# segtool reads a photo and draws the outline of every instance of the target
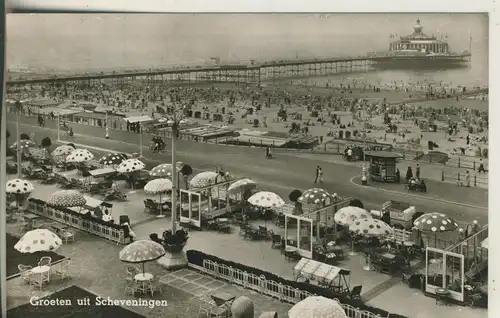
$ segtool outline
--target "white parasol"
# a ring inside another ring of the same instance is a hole
[[[393,233],[393,229],[386,223],[380,220],[372,218],[368,218],[364,219],[359,219],[353,223],[349,227],[349,231],[350,231],[356,234],[362,235],[366,237],[379,237],[389,235]]]
[[[117,171],[121,173],[127,173],[140,171],[144,169],[145,168],[145,164],[143,162],[139,160],[134,158],[135,159],[128,159],[119,164],[118,168],[117,166]]]
[[[332,199],[332,196],[326,190],[319,188],[314,188],[304,191],[302,194],[298,199],[297,201],[301,203],[310,204],[321,204],[326,203]]]
[[[147,194],[154,195],[161,194],[172,190],[172,182],[168,179],[162,178],[158,178],[160,179],[155,179],[150,181],[144,186],[144,190]]]
[[[256,182],[248,178],[244,178],[237,181],[236,181],[229,186],[227,190],[229,192],[233,192],[242,191],[248,189],[253,189],[257,186]]]
[[[31,193],[34,189],[34,187],[32,183],[28,181],[20,179],[13,179],[6,182],[6,191],[7,193],[16,194],[26,194]]]
[[[193,177],[190,182],[190,186],[193,188],[202,188],[215,184],[216,180],[219,175],[218,173],[211,171],[205,171],[207,172],[202,172]]]
[[[310,296],[305,299],[294,305],[288,312],[288,317],[291,318],[346,318],[348,317],[345,312],[341,305],[338,301],[321,296]]]
[[[111,166],[114,165],[118,165],[122,163],[123,161],[127,159],[125,156],[125,155],[118,153],[110,153],[110,154],[103,156],[99,161],[100,164]]]
[[[81,149],[76,149],[69,154],[66,158],[66,162],[71,163],[79,163],[87,161],[92,160],[94,157],[92,153],[86,149],[80,148]]]
[[[86,198],[82,194],[77,191],[73,190],[60,190],[51,194],[47,201],[47,205],[54,207],[82,207],[86,205]]]
[[[20,149],[23,150],[27,150],[30,148],[36,147],[37,146],[36,143],[30,140],[22,140],[18,143],[20,144]],[[14,142],[11,147],[11,149],[16,149],[17,151],[17,142]]]
[[[285,201],[278,195],[272,192],[262,191],[261,191],[252,195],[248,200],[250,204],[264,208],[277,208],[282,206],[285,205]]]
[[[145,272],[144,265],[146,262],[153,261],[165,255],[165,251],[164,247],[160,244],[156,242],[149,240],[138,240],[124,247],[119,253],[119,257],[121,261],[129,263],[142,263],[143,274]]]
[[[172,176],[172,165],[170,164],[161,164],[159,165],[154,167],[150,172],[150,176],[158,178],[167,178],[165,177],[171,178]],[[182,168],[183,164],[179,162],[178,162],[176,166],[178,172]]]
[[[19,241],[15,244],[14,248],[18,251],[22,253],[31,253],[45,251],[54,251],[58,249],[62,244],[61,239],[57,235],[50,231],[46,229],[37,229],[28,232],[24,234]]]
[[[489,249],[489,239],[487,238],[481,242],[481,247],[486,248],[484,249]]]
[[[65,157],[65,158],[73,152],[76,149],[68,145],[60,145],[62,146],[58,146],[51,154],[52,156],[57,157]]]
[[[338,224],[346,226],[349,226],[359,219],[367,219],[372,218],[372,217],[369,212],[361,208],[352,206],[348,206],[343,208],[342,208],[337,211],[334,216],[334,221]]]

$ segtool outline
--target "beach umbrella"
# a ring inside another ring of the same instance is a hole
[[[111,153],[102,157],[99,161],[100,164],[105,165],[118,165],[122,163],[123,161],[127,159],[123,154],[117,153],[111,154]]]
[[[6,182],[6,191],[7,193],[23,195],[21,194],[27,194],[31,193],[34,189],[34,187],[32,183],[28,181],[21,179],[13,179]]]
[[[414,222],[414,226],[419,230],[434,233],[435,245],[437,245],[437,233],[445,232],[454,231],[458,228],[458,224],[454,219],[450,218],[445,214],[436,212],[432,212],[430,213],[426,213],[417,218]]]
[[[159,207],[160,211],[158,217],[163,217],[162,210],[162,204],[163,206],[161,199],[162,194],[172,190],[172,182],[168,179],[163,178],[160,178],[149,181],[144,187],[144,190],[146,194],[153,195],[159,195],[160,202]]]
[[[190,182],[190,186],[193,188],[202,188],[215,184],[215,182],[219,174],[215,172],[211,171],[205,171],[207,172],[202,172],[193,177]]]
[[[137,159],[133,158],[135,159],[129,159],[125,160],[118,165],[117,170],[118,172],[123,173],[137,172],[142,170],[145,168],[145,164],[141,161]]]
[[[365,218],[363,219],[359,219],[351,224],[349,227],[349,231],[353,232],[353,233],[367,237],[380,237],[389,235],[393,233],[393,229],[386,223],[380,220],[372,218]]]
[[[172,190],[172,183],[169,179],[163,178],[160,178],[149,181],[144,187],[144,191],[148,194],[153,195],[161,194]]]
[[[58,207],[82,207],[86,205],[86,200],[84,196],[80,192],[73,190],[60,190],[51,194],[47,201],[47,206]]]
[[[322,204],[326,204],[327,202],[331,202],[332,196],[326,190],[319,188],[314,188],[304,191],[302,194],[298,199],[297,201],[304,204],[315,204],[317,205]]]
[[[265,191],[261,191],[252,195],[248,200],[249,203],[256,206],[263,208],[277,208],[282,206],[285,205],[285,201],[278,195],[272,192]]]
[[[288,317],[291,318],[346,318],[348,317],[340,303],[338,301],[321,296],[310,296],[305,299],[294,305],[288,312]]]
[[[334,221],[338,224],[345,226],[349,226],[355,222],[361,219],[371,219],[372,217],[369,212],[363,209],[357,207],[351,206],[346,207],[342,208],[337,211],[334,216]]]
[[[27,150],[30,148],[37,147],[36,143],[30,140],[21,140],[19,143],[21,151],[22,150]],[[11,149],[16,149],[17,151],[17,142],[14,142],[11,147]]]
[[[62,244],[62,240],[58,236],[52,232],[46,229],[38,229],[27,232],[23,235],[19,241],[15,244],[14,248],[18,251],[22,253],[32,253],[46,251],[54,251],[58,249]]]
[[[296,189],[290,192],[288,197],[291,202],[297,203],[298,199],[298,198],[302,196],[302,191]]]
[[[62,145],[60,146],[59,146],[50,154],[54,157],[63,157],[65,158],[73,152],[76,149],[68,145]]]
[[[159,165],[154,167],[150,172],[150,176],[157,178],[171,178],[172,176],[172,171],[173,169],[171,164],[161,164]],[[176,168],[177,166],[177,171],[179,172],[183,165],[182,163],[177,163]]]
[[[21,179],[13,179],[6,182],[6,193],[12,195],[15,199],[17,207],[19,207],[21,202],[34,190],[34,187],[32,183],[28,181]]]
[[[124,262],[129,263],[138,263],[142,264],[143,275],[145,272],[145,263],[156,260],[165,255],[165,251],[164,247],[160,244],[156,242],[149,240],[138,240],[124,247],[119,253],[119,259]]]
[[[486,248],[484,249],[489,249],[489,239],[487,238],[481,242],[481,247]]]
[[[66,162],[71,163],[80,163],[88,161],[93,159],[95,157],[94,156],[91,152],[86,149],[80,148],[81,149],[76,149],[71,152],[66,158]]]
[[[248,178],[244,178],[236,181],[229,186],[227,190],[229,192],[233,192],[244,191],[248,189],[255,189],[257,185],[256,182]]]

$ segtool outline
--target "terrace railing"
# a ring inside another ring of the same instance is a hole
[[[459,254],[464,255],[466,263],[466,267],[471,264],[475,262],[477,263],[482,261],[488,259],[488,249],[481,246],[481,242],[488,238],[488,225],[485,225],[476,233],[453,245],[449,246],[446,250],[447,251]]]
[[[203,260],[203,267],[198,266],[193,264],[189,264],[190,267],[220,279],[227,281],[232,284],[236,284],[248,289],[250,289],[262,294],[270,296],[279,300],[294,304],[297,303],[310,296],[314,296],[312,293],[278,283],[274,281],[266,279],[263,275],[259,276],[222,264],[209,260]],[[381,318],[381,316],[368,311],[359,309],[347,304],[343,304],[337,299],[335,299],[343,308],[348,317],[357,318]]]
[[[42,201],[30,199],[28,201],[28,205],[30,212],[50,219],[88,233],[107,239],[107,240],[121,244],[127,244],[123,229],[120,229],[94,221],[91,219],[83,218],[83,215],[79,216],[68,213],[57,208],[53,208],[48,206]]]

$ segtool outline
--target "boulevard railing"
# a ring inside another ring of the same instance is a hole
[[[126,244],[127,242],[124,231],[120,225],[114,224],[103,224],[103,222],[90,218],[84,218],[83,215],[76,215],[62,208],[53,208],[46,205],[44,201],[38,199],[30,198],[28,201],[28,205],[30,212],[47,218],[66,225],[81,231],[89,233],[119,244]]]
[[[290,303],[295,304],[310,296],[315,296],[311,293],[291,286],[284,285],[271,280],[266,279],[263,275],[259,276],[251,273],[209,260],[203,260],[203,267],[195,265],[190,263],[189,266],[199,271],[209,275],[226,281],[232,284],[240,285],[244,288],[253,290],[259,293]],[[357,317],[370,318],[381,318],[381,316],[368,311],[362,310],[347,304],[342,304],[338,299],[334,299],[341,305],[348,317],[357,318]]]
[[[446,182],[450,182],[455,183],[459,186],[472,187],[479,187],[484,188],[488,187],[488,178],[484,175],[479,175],[475,174],[473,175],[469,173],[468,178],[466,172],[454,172],[442,170],[441,173],[441,181]]]

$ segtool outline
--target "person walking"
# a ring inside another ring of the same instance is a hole
[[[407,184],[408,182],[412,177],[413,179],[413,172],[411,167],[409,166],[406,173],[406,180]]]
[[[314,184],[318,183],[319,175],[320,167],[318,164],[316,168],[314,183],[316,183]]]
[[[466,187],[470,187],[470,175],[468,169],[466,172],[465,181],[465,185]]]
[[[416,168],[415,175],[417,179],[420,179],[420,167],[418,163],[417,162]]]
[[[322,168],[318,166],[318,182],[321,184],[325,183],[323,181],[323,172]]]
[[[106,124],[105,131],[105,139],[109,139],[109,129]]]
[[[485,170],[482,158],[481,158],[479,162],[478,172],[481,173],[481,172],[484,173],[487,171]]]

